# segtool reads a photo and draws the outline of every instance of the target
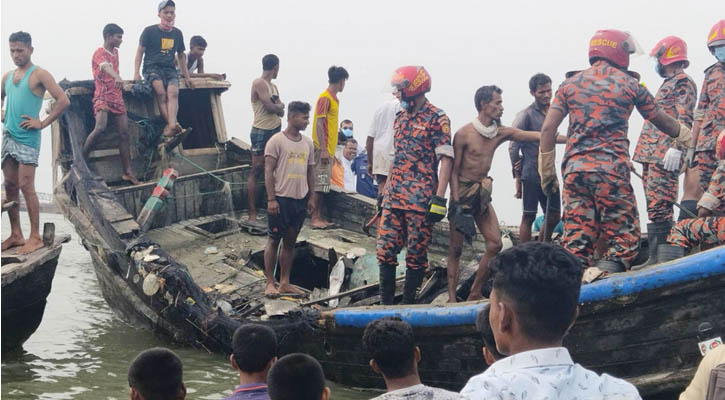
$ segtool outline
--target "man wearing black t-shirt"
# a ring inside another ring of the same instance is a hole
[[[183,34],[178,28],[174,27],[175,15],[175,4],[173,0],[164,0],[159,3],[158,12],[160,23],[146,27],[141,35],[135,61],[135,71],[134,80],[141,81],[140,69],[143,57],[143,78],[152,85],[161,115],[167,123],[162,133],[166,137],[171,137],[183,132],[177,121],[179,82],[178,73],[175,66],[174,57],[177,57],[178,63],[189,87],[193,87],[187,67]]]

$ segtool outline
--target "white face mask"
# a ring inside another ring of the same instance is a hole
[[[476,116],[472,122],[474,129],[481,135],[486,138],[490,139],[495,137],[498,133],[498,127],[496,122],[492,120],[492,124],[488,127],[484,126]]]

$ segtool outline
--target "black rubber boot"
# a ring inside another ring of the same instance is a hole
[[[632,267],[632,270],[638,270],[650,265],[657,264],[658,262],[657,251],[658,245],[667,243],[666,240],[672,227],[673,223],[672,221],[664,221],[647,224],[647,228],[649,253],[649,259],[643,264]]]
[[[396,266],[392,265],[380,265],[379,282],[379,292],[381,300],[381,305],[390,305],[394,304],[395,288],[395,282]]]
[[[681,206],[689,211],[694,215],[698,215],[697,210],[697,200],[684,200],[681,202]],[[678,218],[678,222],[685,219],[695,218],[691,215],[689,215],[681,210],[680,210]]]
[[[617,273],[625,271],[625,267],[622,263],[618,261],[608,260],[599,260],[595,266],[601,270],[610,273]]]
[[[421,268],[417,269],[408,268],[406,272],[403,295],[402,304],[416,304],[416,299],[417,291],[422,282],[424,275],[425,271]]]
[[[660,263],[669,261],[684,257],[685,251],[683,247],[666,244],[660,244],[657,249],[658,253],[658,259]]]

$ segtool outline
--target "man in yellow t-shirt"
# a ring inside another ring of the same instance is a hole
[[[331,169],[334,158],[338,137],[338,123],[339,101],[336,95],[343,91],[349,75],[345,68],[332,65],[328,70],[329,86],[319,97],[315,109],[312,135],[315,147],[315,185],[312,197],[314,208],[310,223],[313,229],[324,229],[333,227],[334,223],[324,220],[321,214],[322,193],[327,193],[330,189]]]

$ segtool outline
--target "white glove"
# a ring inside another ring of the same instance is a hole
[[[669,148],[666,153],[663,159],[663,163],[664,169],[671,172],[680,171],[681,167],[681,161],[682,151],[674,148]]]

